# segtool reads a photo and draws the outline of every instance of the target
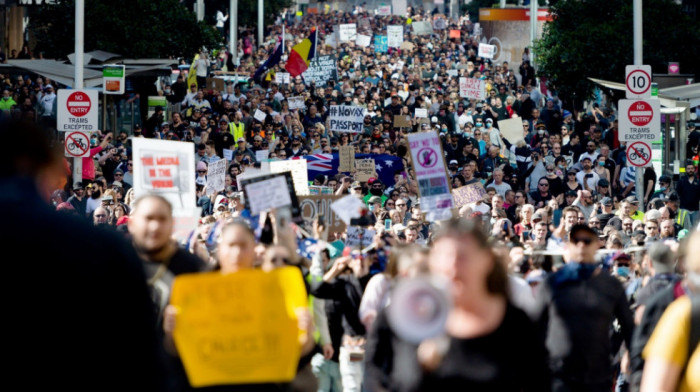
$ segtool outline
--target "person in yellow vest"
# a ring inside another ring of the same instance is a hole
[[[229,131],[233,136],[236,141],[240,138],[245,138],[245,124],[241,120],[241,113],[237,112],[234,116],[234,120],[229,123]],[[238,147],[237,141],[235,146]]]

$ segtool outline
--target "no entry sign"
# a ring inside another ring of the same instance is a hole
[[[660,105],[659,100],[655,99],[643,100],[639,98],[634,100],[620,100],[618,104],[619,114],[619,140],[628,142],[645,141],[649,143],[656,141],[660,139]]]
[[[58,101],[57,106],[58,110],[57,117],[57,129],[60,131],[73,131],[92,132],[98,130],[98,92],[95,90],[67,90],[63,89],[58,91],[57,97]]]
[[[628,163],[636,167],[645,167],[651,165],[652,152],[650,144],[641,141],[639,142],[634,142],[627,146],[627,151],[626,151]]]
[[[89,157],[90,153],[90,145],[89,138],[88,134],[81,132],[73,131],[75,132],[65,132],[65,156],[77,158],[78,157]]]

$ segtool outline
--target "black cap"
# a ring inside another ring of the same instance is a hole
[[[603,187],[609,187],[610,184],[609,183],[607,179],[600,179],[598,182],[598,186]]]
[[[671,183],[671,179],[670,177],[666,175],[661,175],[663,176],[660,176],[658,181],[661,183],[665,183],[669,184]]]
[[[614,205],[613,204],[613,200],[609,197],[603,197],[605,198],[601,199],[601,205],[608,206]]]
[[[82,183],[80,182],[75,182],[73,188],[73,190],[80,190],[84,189]]]
[[[585,231],[593,236],[597,237],[598,235],[597,231],[596,231],[587,225],[585,224],[575,224],[571,229],[569,236],[570,239],[574,237],[577,232]]]
[[[680,201],[679,196],[676,192],[672,192],[668,195],[667,200],[670,202],[676,202]]]
[[[566,192],[565,196],[571,196],[576,197],[577,195],[576,191],[572,190],[570,190]]]
[[[155,107],[155,112],[163,111],[164,110],[162,106],[159,105]]]

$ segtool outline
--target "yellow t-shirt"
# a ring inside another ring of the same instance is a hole
[[[690,297],[684,296],[674,301],[665,311],[653,332],[643,352],[643,356],[647,361],[651,358],[663,359],[681,367],[685,366],[687,355],[690,332],[691,302]],[[687,367],[676,391],[683,392],[695,392],[700,391],[700,344],[694,350]]]

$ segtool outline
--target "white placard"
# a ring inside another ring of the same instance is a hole
[[[309,195],[307,164],[306,159],[289,159],[287,160],[274,161],[270,162],[270,173],[279,173],[287,171],[291,172],[292,178],[294,183],[295,193],[298,195]]]
[[[385,107],[390,105],[391,103],[391,98],[389,97],[390,98],[386,98],[384,101],[384,105]]]
[[[286,180],[284,176],[277,176],[269,179],[245,185],[245,190],[251,210],[251,216],[259,215],[262,212],[272,209],[291,205],[291,200]]]
[[[366,229],[358,227],[352,226],[347,226],[347,236],[346,240],[345,245],[349,247],[354,247],[363,248],[368,246],[373,243],[376,231],[372,229]]]
[[[459,86],[460,88],[459,93],[460,97],[465,98],[473,99],[482,100],[486,99],[486,84],[484,80],[473,78],[459,77]]]
[[[478,57],[480,57],[489,59],[493,59],[496,50],[496,46],[483,43],[480,43],[478,49]]]
[[[261,150],[259,150],[255,151],[256,161],[261,162],[267,160],[269,156],[269,150],[265,149]]]
[[[151,192],[165,197],[172,205],[174,212],[183,210],[187,213],[196,207],[195,167],[194,150],[190,143],[142,138],[133,138],[132,143],[134,180],[133,185],[136,199]]]
[[[366,207],[364,203],[357,196],[353,195],[348,195],[330,204],[331,208],[336,214],[345,224],[349,226],[352,219],[361,217],[361,213],[362,209]]]
[[[433,23],[433,29],[436,30],[442,30],[446,29],[447,23],[446,25],[446,20],[442,18],[437,18],[439,19],[435,19]]]
[[[387,41],[388,47],[399,48],[403,42],[403,25],[387,25]]]
[[[357,36],[356,43],[358,46],[363,47],[367,47],[370,45],[371,41],[371,37],[366,35],[358,34]]]
[[[415,111],[415,117],[418,118],[427,118],[428,116],[428,110],[423,108],[416,108]]]
[[[227,161],[223,159],[212,163],[208,165],[207,175],[207,179],[206,186],[207,194],[211,194],[219,192],[225,189],[225,177],[226,173]]]
[[[99,129],[98,115],[99,109],[99,95],[97,90],[73,90],[59,89],[57,95],[57,131],[71,131],[94,132]]]
[[[350,24],[340,24],[338,29],[339,37],[338,37],[340,42],[346,42],[355,41],[357,33],[357,27],[355,23]]]
[[[418,35],[429,35],[433,33],[433,28],[432,24],[428,21],[414,21],[411,25],[415,34]]]
[[[304,97],[300,96],[296,96],[294,97],[289,97],[288,100],[288,106],[290,110],[300,109],[304,109],[305,107],[304,101]]]
[[[453,208],[453,201],[451,191],[451,186],[447,181],[447,175],[442,151],[440,138],[436,132],[421,132],[417,133],[412,133],[407,136],[415,174],[421,196],[421,209],[425,211],[446,209]]]
[[[387,16],[391,15],[391,5],[380,5],[377,9],[377,15],[382,16]]]
[[[407,0],[392,0],[392,15],[404,16],[405,17],[407,13]]]
[[[458,75],[458,70],[454,69],[451,69],[447,70],[447,75],[451,77],[457,77]]]
[[[254,118],[260,122],[264,122],[267,116],[267,114],[261,110],[257,108],[254,114]]]
[[[233,150],[227,149],[223,149],[223,151],[224,159],[225,159],[230,162],[231,161],[233,161]]]
[[[359,133],[363,131],[364,113],[365,109],[361,107],[357,106],[335,105],[331,105],[329,113],[329,129],[332,131],[342,132]]]
[[[290,74],[286,72],[279,72],[275,74],[275,79],[276,83],[281,84],[290,84]]]

